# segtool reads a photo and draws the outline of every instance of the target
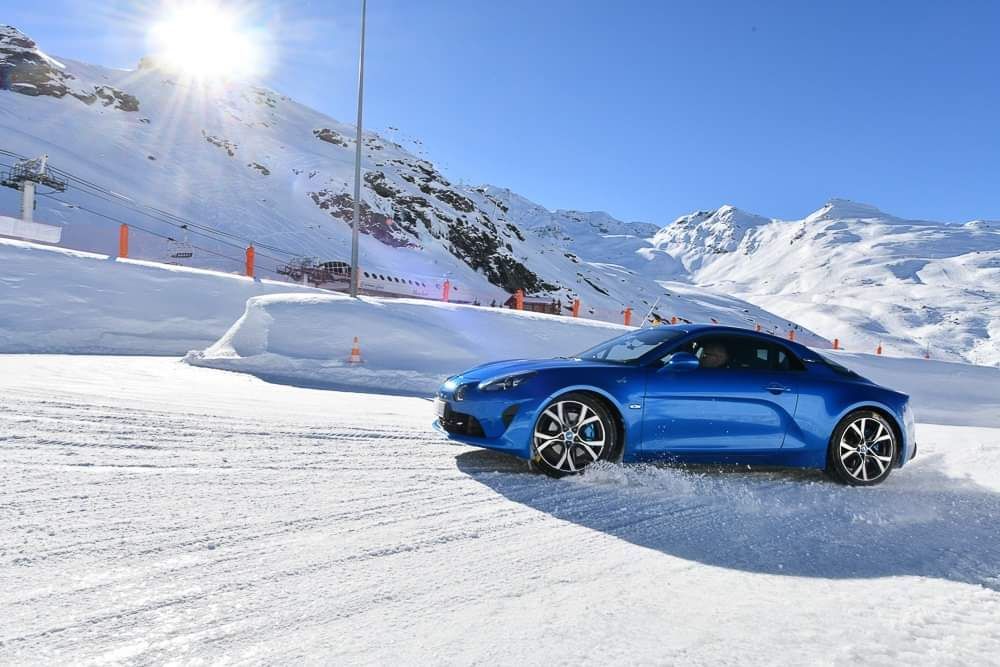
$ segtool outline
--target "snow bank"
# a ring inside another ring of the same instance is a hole
[[[367,298],[357,300],[338,294],[285,294],[250,298],[244,314],[218,342],[202,352],[190,352],[184,360],[194,365],[246,372],[271,379],[342,388],[361,388],[396,393],[431,394],[445,377],[482,362],[508,358],[535,358],[574,354],[626,330],[622,325],[534,313],[414,300]],[[354,336],[360,336],[364,363],[360,366],[347,363]]]
[[[889,357],[866,354],[819,350],[819,352],[876,382],[909,394],[917,422],[950,425],[1000,427],[1000,368],[914,358]]]
[[[314,290],[287,283],[250,279],[242,276],[134,260],[123,260],[98,254],[74,251],[0,238],[0,353],[46,353],[178,355],[213,344],[240,315],[248,298],[266,293]]]
[[[364,298],[357,300],[332,293],[262,295],[248,300],[244,314],[219,341],[204,351],[188,353],[186,361],[194,365],[244,372],[279,381],[344,389],[363,389],[389,393],[420,394],[431,393],[446,376],[483,362],[513,358],[544,358],[577,353],[626,329],[620,325],[502,309],[482,308],[416,300]],[[841,363],[878,382],[911,395],[917,420],[926,423],[1000,427],[1000,369],[975,365],[820,350]],[[354,336],[360,336],[364,364],[359,366],[347,363]]]

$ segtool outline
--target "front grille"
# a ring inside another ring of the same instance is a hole
[[[455,411],[449,405],[445,407],[445,415],[438,420],[441,425],[447,432],[457,435],[465,435],[477,437],[484,437],[484,432],[481,425],[477,419],[473,416]]]

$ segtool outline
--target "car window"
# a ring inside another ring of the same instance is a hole
[[[729,335],[708,335],[688,342],[671,352],[685,351],[692,354],[699,360],[701,368],[707,370],[748,370],[771,371],[796,371],[803,370],[802,363],[786,348],[780,344],[749,336]]]
[[[661,327],[637,330],[604,342],[576,356],[577,358],[626,364],[635,363],[642,357],[683,334],[683,332]]]

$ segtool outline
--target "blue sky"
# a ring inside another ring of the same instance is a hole
[[[868,202],[897,215],[956,221],[1000,216],[1000,2],[964,0],[955,2],[827,2],[508,0],[369,0],[366,127],[378,130],[393,126],[422,141],[428,155],[454,180],[507,186],[549,207],[607,211],[618,217],[664,223],[683,213],[728,203],[770,217],[801,217],[834,196]],[[257,2],[247,19],[270,31],[276,41],[265,83],[343,121],[354,121],[359,2]],[[0,20],[20,27],[52,54],[113,66],[131,67],[147,49],[143,33],[159,7],[154,1],[130,2],[5,0]]]

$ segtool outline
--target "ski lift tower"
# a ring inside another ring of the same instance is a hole
[[[19,190],[21,194],[21,220],[26,223],[32,223],[35,204],[35,196],[36,188],[39,184],[50,188],[56,192],[62,192],[66,190],[67,182],[49,174],[47,170],[47,154],[38,158],[29,160],[21,160],[8,172],[4,173],[0,179],[0,185]]]

